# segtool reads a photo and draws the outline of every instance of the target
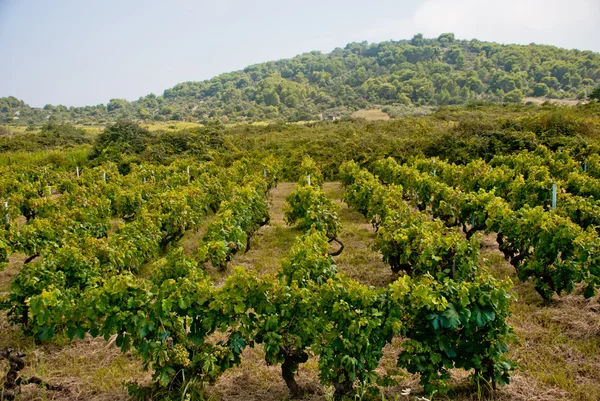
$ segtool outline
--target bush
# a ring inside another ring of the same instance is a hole
[[[112,125],[107,126],[103,132],[97,137],[93,148],[90,153],[90,159],[99,162],[111,161],[116,163],[120,163],[124,155],[139,155],[146,149],[148,140],[151,136],[150,132],[143,128],[137,123],[130,121],[120,121]]]

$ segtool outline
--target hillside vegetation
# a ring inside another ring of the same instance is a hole
[[[419,34],[408,40],[373,43],[352,43],[326,54],[315,51],[287,59],[248,66],[244,70],[226,73],[205,81],[180,83],[159,96],[151,94],[132,102],[121,99],[112,99],[105,105],[74,107],[46,105],[43,109],[30,107],[23,101],[12,97],[0,98],[0,123],[22,125],[41,124],[47,120],[70,121],[77,124],[103,124],[122,119],[153,121],[185,120],[201,122],[217,119],[224,121],[292,121],[315,120],[328,116],[346,116],[359,109],[380,108],[391,116],[421,112],[421,106],[453,105],[476,100],[500,102],[520,102],[526,97],[561,99],[583,99],[590,95],[600,82],[600,54],[589,51],[569,50],[543,45],[506,45],[476,40],[457,40],[451,32],[429,40]]]
[[[497,155],[514,153],[523,150],[532,150],[541,145],[553,150],[571,148],[578,152],[600,138],[600,102],[591,102],[585,105],[570,107],[547,104],[543,106],[511,104],[500,105],[488,104],[461,106],[445,106],[426,116],[414,116],[383,121],[354,120],[329,122],[324,121],[301,124],[245,124],[225,125],[217,122],[205,125],[188,123],[189,127],[182,128],[170,125],[158,130],[149,130],[147,125],[121,121],[103,130],[76,128],[67,123],[47,123],[38,128],[0,127],[0,166],[15,163],[37,165],[51,164],[57,167],[70,168],[109,161],[119,164],[144,163],[168,164],[180,158],[192,158],[198,161],[212,160],[223,166],[249,155],[271,154],[282,161],[283,180],[297,180],[296,169],[305,154],[309,154],[321,165],[328,180],[336,179],[339,166],[345,161],[352,160],[369,163],[381,157],[393,156],[403,161],[412,156],[439,157],[456,163],[465,163],[474,158],[489,160]]]

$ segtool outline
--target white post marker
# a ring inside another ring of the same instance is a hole
[[[189,184],[191,179],[190,176],[190,169],[188,165],[187,170],[188,182]]]
[[[436,170],[434,167],[433,171],[433,175],[435,178],[436,174]]]
[[[552,189],[552,208],[555,209],[556,209],[557,203],[557,187],[556,183],[554,183]]]
[[[263,169],[263,178],[266,178],[267,176],[267,174],[266,169]]]
[[[8,225],[9,221],[8,204],[8,203],[6,200],[4,203],[5,212],[6,210],[5,217],[5,221]]]
[[[584,161],[584,172],[587,172],[587,161],[588,160]]]
[[[311,180],[310,173],[307,177],[307,182],[310,187],[311,185]]]
[[[76,175],[78,179],[80,176],[79,168],[77,165],[76,170]]]
[[[103,180],[106,184],[106,172],[103,172]]]

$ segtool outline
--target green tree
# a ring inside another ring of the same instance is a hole
[[[125,108],[127,107],[129,103],[127,100],[123,99],[110,99],[109,104],[108,102],[107,108],[109,112],[119,109]]]
[[[599,85],[588,95],[588,99],[591,100],[593,100],[600,101],[600,85]]]
[[[423,35],[424,34],[419,33],[417,35],[416,33],[410,41],[411,45],[416,46],[424,46],[425,42]]]
[[[419,87],[416,91],[416,96],[418,101],[423,104],[427,103],[429,101],[433,98],[435,91],[435,89],[433,85],[430,81],[426,80],[423,85]]]
[[[449,43],[454,43],[455,39],[455,37],[454,33],[444,33],[440,35],[439,34],[438,40],[442,45],[442,46],[446,47]]]
[[[271,106],[278,106],[280,103],[280,98],[277,92],[273,89],[272,90],[266,91],[263,96],[264,96],[264,101],[266,105]]]
[[[140,118],[145,119],[147,119],[151,117],[151,115],[145,107],[141,106],[138,110],[138,115],[139,113]]]
[[[559,89],[560,85],[559,81],[554,77],[547,76],[543,78],[542,79],[542,83],[546,84],[549,88],[555,89]]]
[[[533,95],[536,97],[542,97],[547,95],[549,91],[549,89],[547,85],[543,83],[539,83],[535,85],[533,89]]]
[[[121,162],[124,155],[139,155],[146,149],[150,133],[135,122],[129,121],[118,121],[117,123],[107,126],[102,133],[98,135],[89,156],[91,160]]]
[[[452,33],[444,33],[436,38],[425,38],[421,33],[408,40],[373,43],[352,43],[326,54],[319,52],[305,53],[293,58],[249,66],[242,71],[228,72],[202,82],[182,82],[164,91],[163,96],[146,95],[131,103],[123,99],[111,99],[107,106],[68,107],[57,105],[46,105],[43,109],[33,108],[13,97],[0,98],[0,121],[13,125],[24,125],[27,121],[39,126],[50,118],[79,124],[94,123],[109,123],[122,119],[153,119],[161,121],[177,118],[184,120],[227,117],[233,122],[250,117],[254,119],[293,120],[302,115],[314,115],[342,110],[349,110],[389,103],[406,103],[407,97],[415,104],[457,103],[467,98],[466,87],[474,98],[483,101],[502,101],[505,95],[517,89],[527,95],[565,98],[584,97],[600,82],[600,54],[535,45],[520,46],[456,39]],[[433,84],[434,92],[424,83],[425,79]]]
[[[458,65],[456,66],[460,67],[464,66],[465,62],[465,58],[460,48],[456,47],[452,47],[446,54],[446,59],[448,63]]]
[[[523,97],[523,93],[518,89],[515,89],[503,95],[503,101],[508,102],[514,103],[518,103],[522,101]]]
[[[174,111],[173,107],[169,106],[165,106],[160,109],[160,114],[164,116],[167,116],[173,113]]]
[[[481,93],[485,90],[485,86],[483,82],[476,76],[472,76],[467,79],[466,86],[472,91],[476,93]]]

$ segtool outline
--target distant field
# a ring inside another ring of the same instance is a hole
[[[530,102],[539,105],[545,102],[566,106],[574,106],[583,102],[577,99],[555,99],[543,97],[523,97],[523,103],[527,103]]]
[[[154,122],[141,125],[150,131],[169,130],[177,130],[193,128],[199,127],[203,125],[195,122],[180,122],[170,121],[168,122]]]
[[[361,118],[370,121],[385,120],[389,120],[390,116],[382,111],[377,109],[372,109],[370,110],[364,109],[355,112],[351,114],[351,118]]]

